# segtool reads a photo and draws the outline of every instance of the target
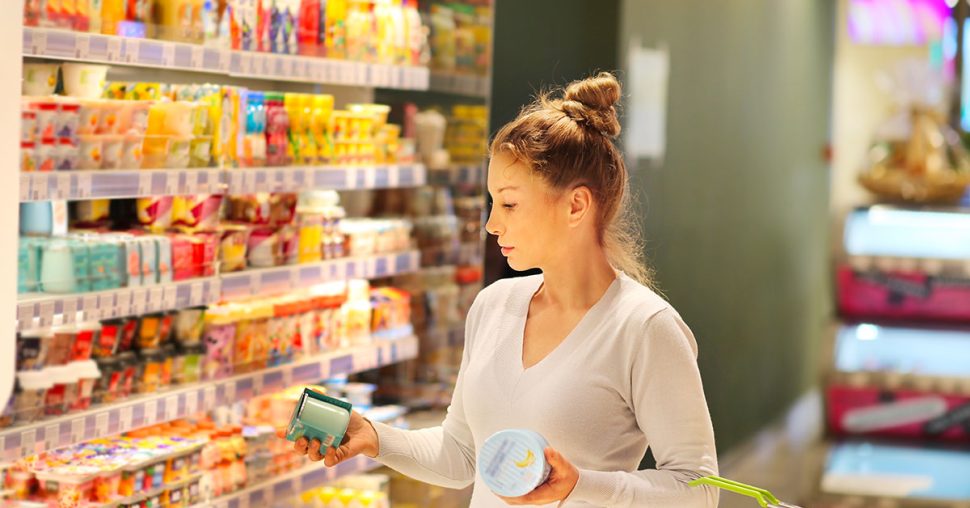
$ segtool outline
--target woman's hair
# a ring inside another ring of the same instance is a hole
[[[596,223],[600,245],[605,249],[609,262],[632,278],[649,285],[652,274],[642,262],[643,249],[640,239],[639,228],[631,212],[628,188],[628,175],[623,156],[613,142],[621,130],[615,106],[621,97],[621,85],[611,73],[602,72],[596,76],[570,83],[557,99],[552,92],[541,93],[533,103],[524,107],[517,118],[501,128],[492,141],[490,149],[491,154],[505,153],[526,164],[556,190],[565,191],[582,185],[589,188],[597,205]]]

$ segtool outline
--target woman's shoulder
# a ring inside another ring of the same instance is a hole
[[[642,326],[647,324],[653,317],[666,311],[676,315],[676,311],[667,300],[653,289],[621,273],[619,283],[619,291],[613,311],[619,317],[625,318],[632,324]]]

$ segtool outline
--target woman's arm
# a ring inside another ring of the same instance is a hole
[[[379,454],[376,458],[385,465],[417,480],[449,488],[464,488],[474,482],[476,467],[476,458],[474,441],[465,416],[462,399],[464,376],[469,359],[473,335],[479,320],[480,295],[470,308],[465,325],[465,349],[455,388],[447,415],[441,426],[432,428],[410,431],[394,428],[381,424],[374,424],[379,440]]]
[[[696,343],[690,330],[674,310],[667,309],[651,317],[646,326],[646,337],[632,359],[631,394],[633,409],[639,426],[645,434],[657,464],[657,469],[634,472],[604,472],[580,470],[578,482],[566,502],[579,501],[606,507],[650,507],[705,508],[718,506],[718,490],[712,487],[689,487],[687,482],[701,477],[718,474],[713,429],[696,360]]]

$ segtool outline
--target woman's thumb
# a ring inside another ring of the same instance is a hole
[[[544,450],[544,452],[546,459],[550,466],[554,469],[565,464],[566,462],[563,456],[553,448],[549,447]]]

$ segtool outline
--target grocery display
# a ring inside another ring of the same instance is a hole
[[[970,382],[965,349],[970,346],[966,299],[968,225],[966,210],[960,206],[966,193],[968,160],[964,143],[946,120],[947,105],[939,91],[946,89],[946,73],[936,65],[892,60],[882,72],[889,93],[886,110],[865,112],[877,120],[856,182],[875,199],[862,206],[846,207],[840,252],[834,263],[835,301],[839,317],[826,357],[827,371],[823,379],[824,423],[829,439],[816,506],[835,507],[881,503],[893,506],[950,506],[970,499],[961,476],[970,458],[965,450]]]
[[[362,456],[331,470],[300,457],[274,431],[287,425],[305,385],[375,420],[404,424],[405,407],[384,405],[381,385],[347,378],[417,358],[422,341],[415,336],[415,296],[392,279],[445,260],[475,264],[477,212],[485,205],[471,201],[421,218],[403,211],[359,210],[360,196],[426,186],[427,172],[416,135],[395,112],[402,98],[383,98],[375,89],[427,90],[433,54],[430,3],[413,0],[337,1],[86,0],[82,2],[24,2],[19,164],[18,289],[12,396],[0,412],[0,505],[73,507],[169,507],[253,505],[288,498],[316,506],[392,506],[387,477],[360,475],[378,466]],[[476,7],[452,9],[460,30],[450,32],[460,45],[451,74],[485,82],[489,65],[490,6],[480,2]],[[482,157],[460,147],[484,146],[487,133],[482,106],[457,111],[469,125],[458,133],[456,122],[439,151],[473,167]],[[143,75],[130,67],[155,68]]]

